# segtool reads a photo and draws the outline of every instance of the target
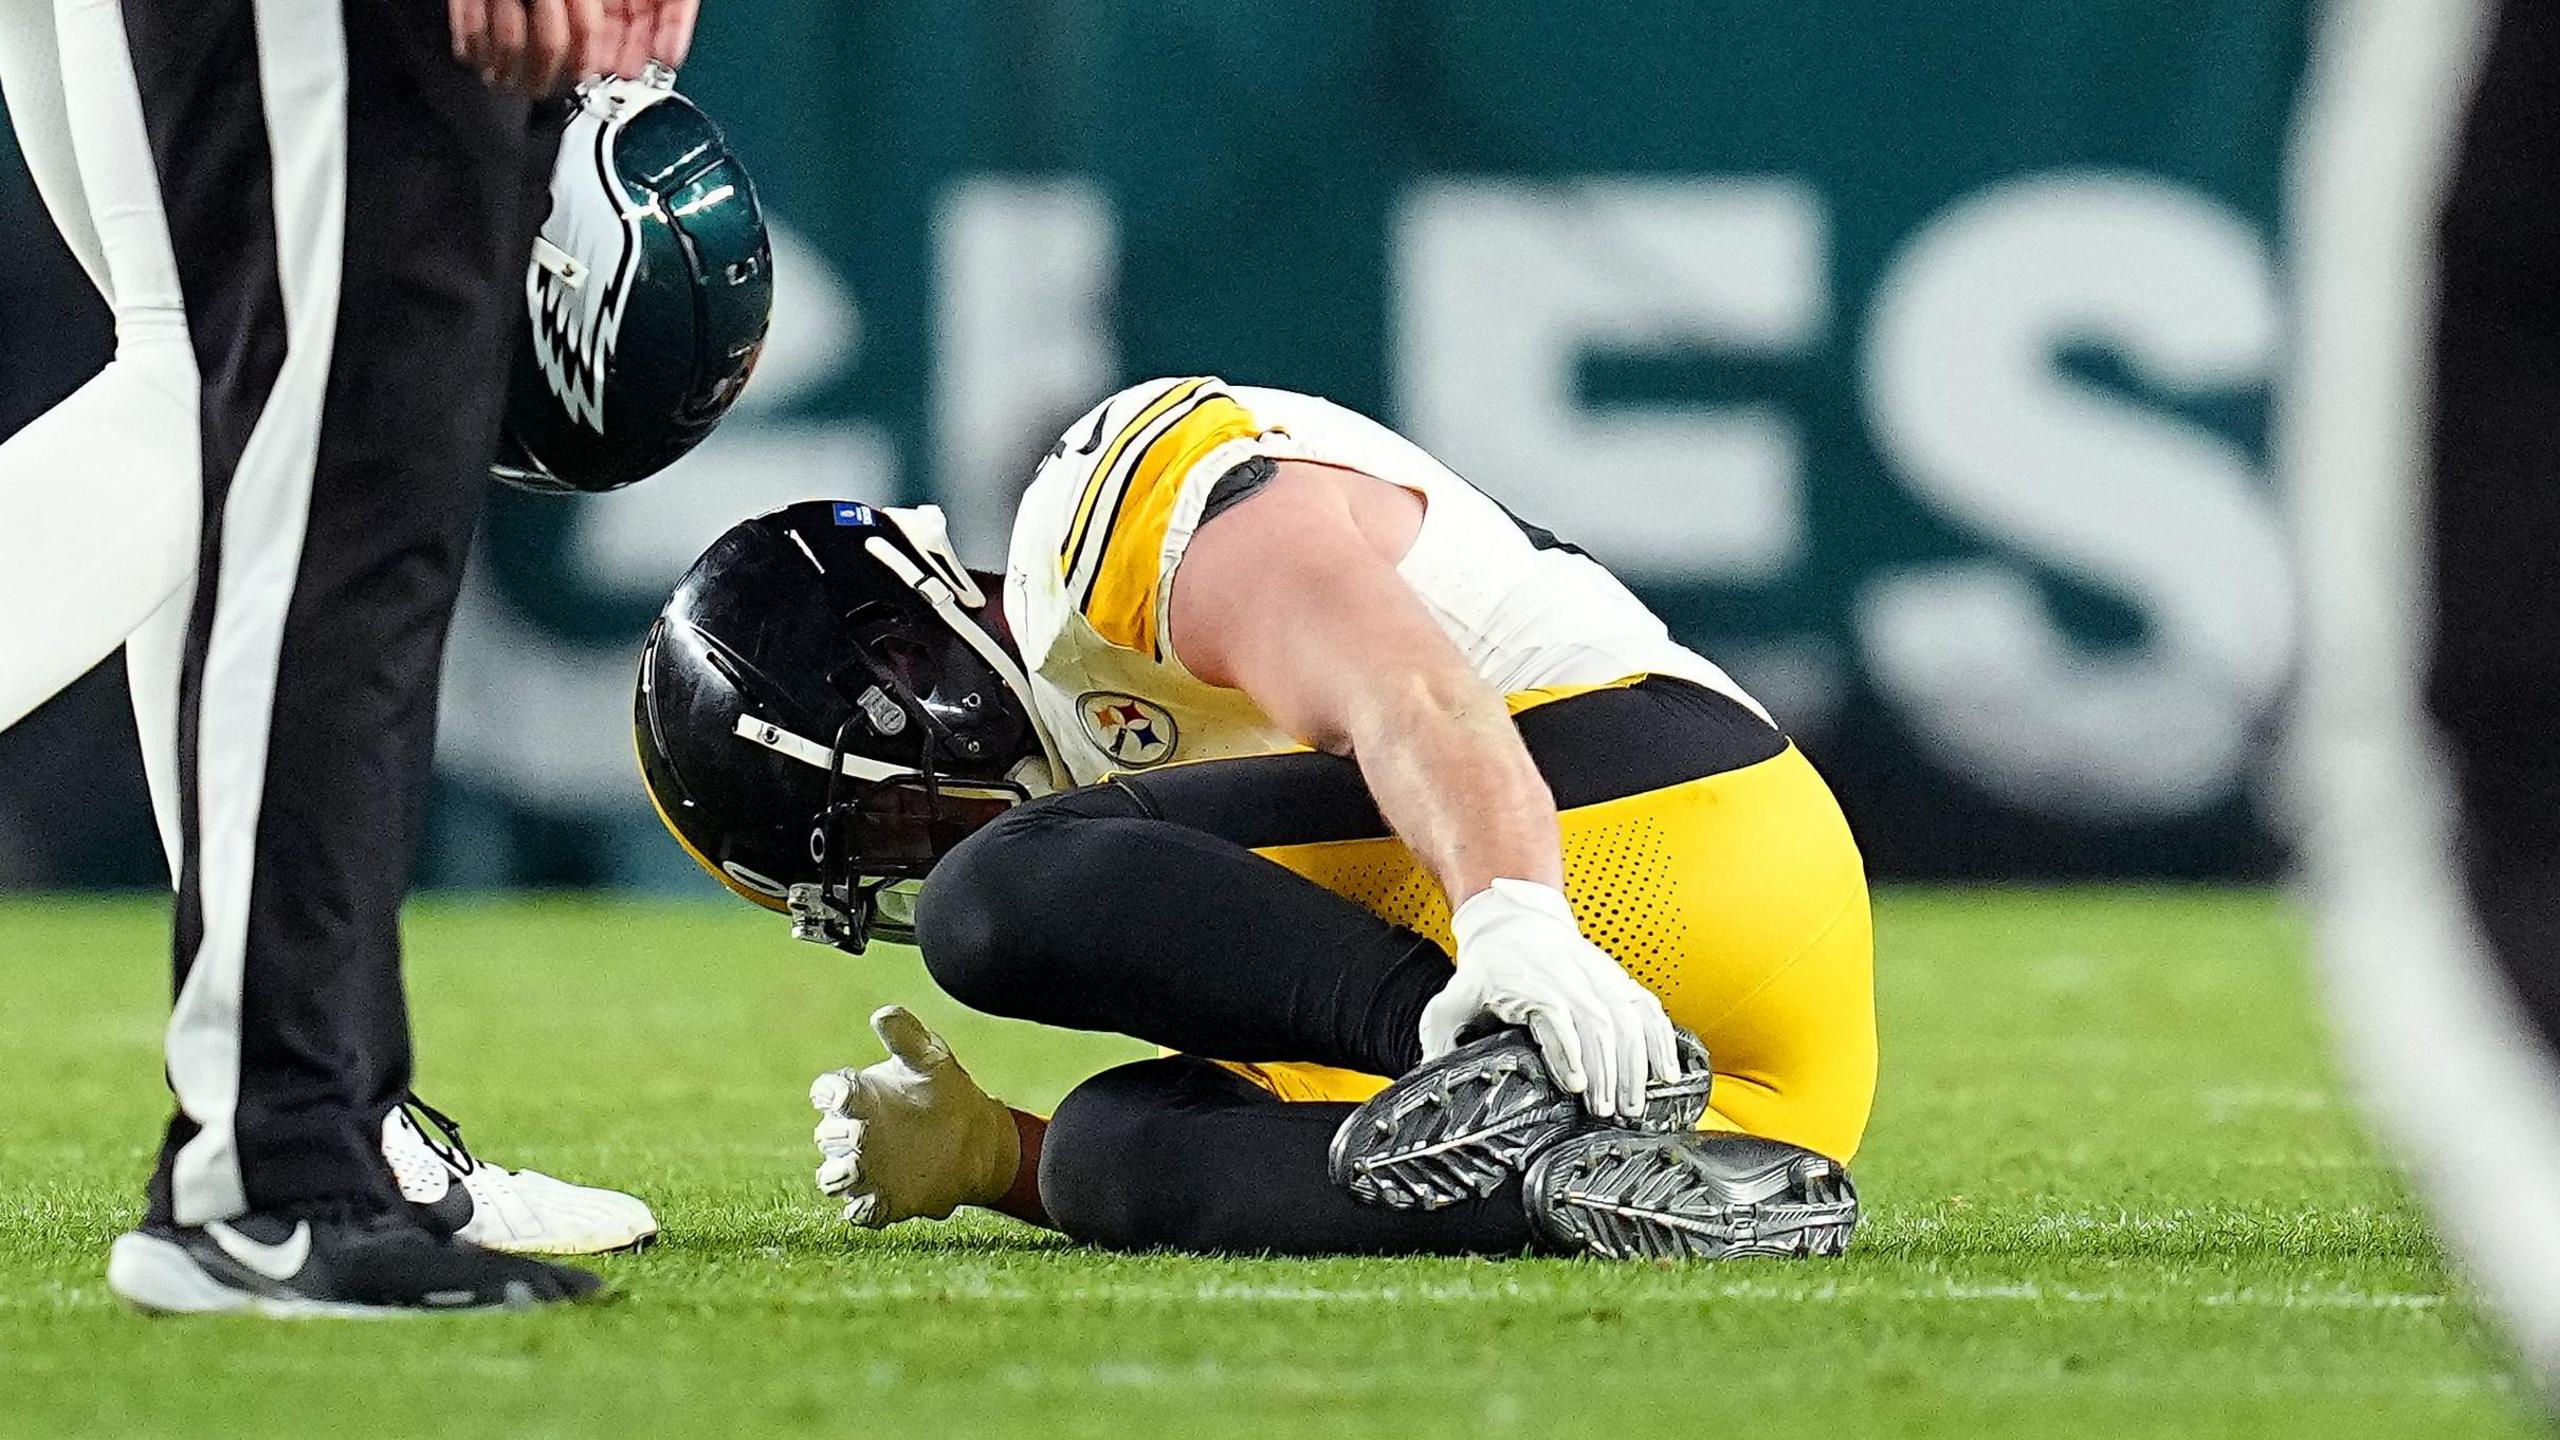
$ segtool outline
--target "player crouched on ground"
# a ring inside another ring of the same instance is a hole
[[[1876,1069],[1867,894],[1859,854],[1827,786],[1755,702],[1580,551],[1523,522],[1377,422],[1308,396],[1196,378],[1147,382],[1104,401],[1051,449],[1022,503],[1001,588],[961,567],[937,512],[811,501],[736,526],[687,575],[651,636],[637,699],[642,768],[668,826],[704,866],[749,900],[791,912],[801,933],[858,950],[875,931],[912,932],[938,984],[991,1014],[1144,1038],[1173,1052],[1087,1079],[1045,1121],[985,1096],[931,1031],[895,1007],[873,1019],[890,1059],[818,1078],[820,1185],[865,1226],[989,1205],[1099,1245],[1277,1253],[1837,1254],[1858,1213],[1846,1170],[1867,1121]]]

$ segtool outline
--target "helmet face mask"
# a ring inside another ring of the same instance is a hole
[[[816,892],[791,897],[795,926],[808,938],[860,951],[877,922],[875,894],[888,885],[924,878],[943,854],[1032,794],[1013,778],[961,778],[946,768],[946,757],[958,759],[962,770],[980,769],[986,757],[1022,754],[1029,714],[986,704],[984,696],[1003,681],[966,647],[931,644],[913,634],[905,618],[887,606],[873,605],[846,618],[857,666],[832,677],[835,688],[859,710],[839,725],[828,762],[828,795],[811,831],[812,858],[822,869]],[[847,733],[865,726],[917,736],[917,764],[913,771],[870,780],[857,780],[847,772]]]
[[[912,897],[894,895],[883,923],[881,896],[924,877],[959,841],[1056,780],[1058,770],[1032,712],[1022,669],[962,602],[986,603],[948,549],[936,511],[881,511],[849,502],[807,502],[743,523],[714,543],[669,599],[642,659],[635,732],[645,781],[667,825],[694,858],[744,897],[793,915],[796,934],[858,952],[875,932],[895,934]]]
[[[787,900],[797,936],[861,953],[875,929],[895,939],[911,939],[912,931],[883,921],[878,897],[891,886],[923,880],[941,857],[974,832],[1032,796],[1027,786],[1008,781],[947,785],[930,768],[873,782],[841,781],[845,798],[834,798],[819,812],[811,833],[812,854],[822,873],[819,881],[794,887]]]

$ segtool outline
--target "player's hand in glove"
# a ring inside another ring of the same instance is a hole
[[[1465,1031],[1485,1019],[1528,1028],[1558,1085],[1581,1096],[1588,1113],[1602,1119],[1643,1114],[1648,1082],[1672,1079],[1681,1072],[1673,1028],[1657,997],[1627,974],[1610,956],[1580,934],[1565,896],[1553,887],[1515,879],[1497,879],[1459,906],[1451,921],[1457,945],[1455,977],[1423,1010],[1420,1027],[1424,1059],[1433,1059],[1456,1047]]]
[[[871,1016],[872,1027],[890,1058],[858,1070],[848,1068],[822,1074],[811,1084],[811,1103],[823,1115],[814,1137],[824,1159],[815,1176],[821,1192],[845,1202],[845,1220],[875,1229],[911,1218],[946,1219],[960,1204],[989,1205],[1004,1197],[1014,1181],[1023,1145],[1011,1112],[977,1085],[940,1037],[901,1006],[887,1006]]]

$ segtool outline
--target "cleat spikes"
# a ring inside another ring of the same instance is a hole
[[[1578,1129],[1594,1125],[1576,1097],[1558,1087],[1525,1030],[1506,1029],[1470,1042],[1418,1068],[1357,1109],[1338,1129],[1329,1154],[1332,1178],[1361,1202],[1399,1209],[1436,1209],[1493,1194],[1548,1146]],[[1684,1032],[1681,1037],[1684,1074],[1649,1088],[1645,1113],[1633,1128],[1651,1131],[1690,1131],[1704,1113],[1712,1081],[1705,1048]]]
[[[1612,1259],[1704,1259],[1837,1256],[1846,1249],[1858,1220],[1857,1192],[1844,1168],[1798,1147],[1756,1137],[1696,1133],[1672,1135],[1593,1130],[1554,1144],[1531,1165],[1524,1186],[1524,1202],[1540,1235],[1562,1248]]]

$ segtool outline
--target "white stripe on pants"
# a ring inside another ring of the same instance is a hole
[[[278,665],[305,537],[338,318],[345,230],[347,143],[346,54],[340,0],[255,0],[261,85],[272,164],[278,268],[287,328],[286,355],[228,487],[199,707],[197,790],[202,938],[170,1020],[168,1071],[182,1111],[201,1128],[175,1158],[172,1193],[178,1223],[197,1224],[238,1214],[247,1206],[233,1122],[240,1093],[242,992],[260,811],[266,782]]]

